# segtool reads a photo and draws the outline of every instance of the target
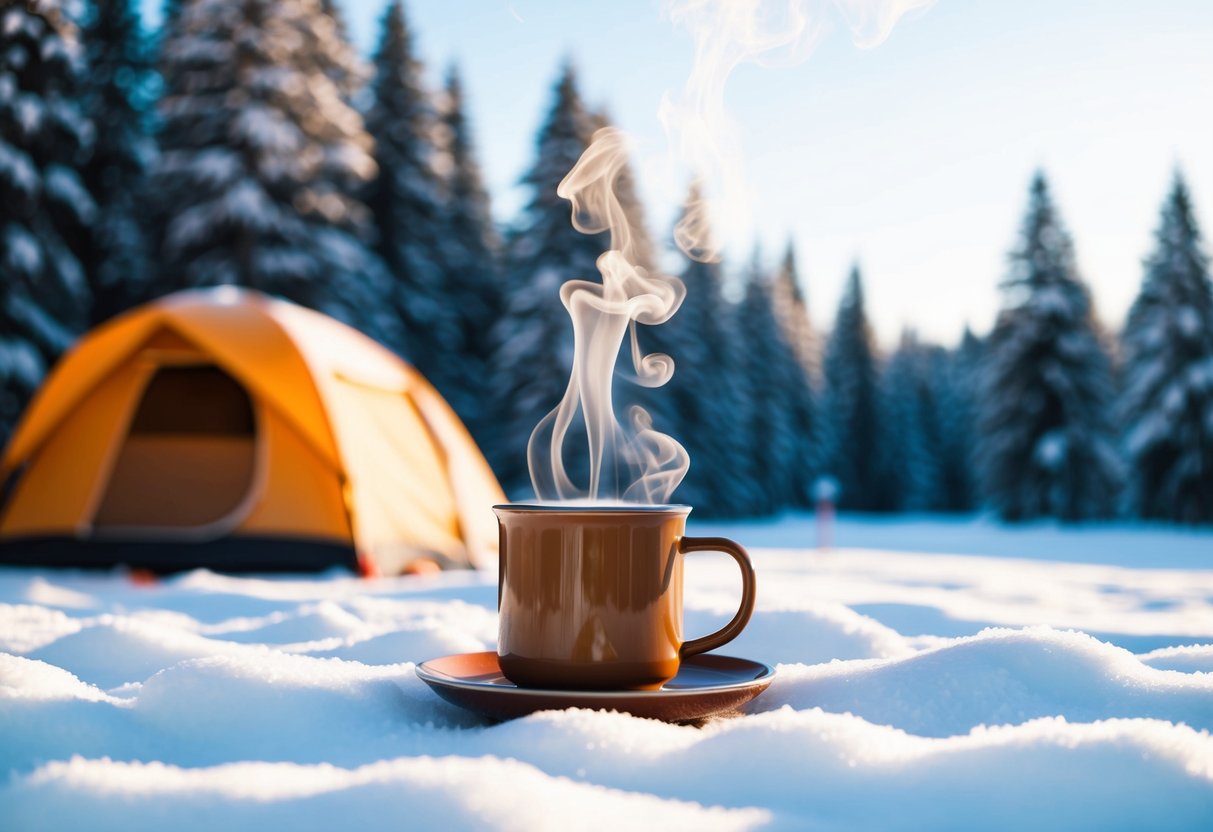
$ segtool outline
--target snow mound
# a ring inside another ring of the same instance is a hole
[[[177,830],[313,828],[318,817],[340,818],[343,828],[397,830],[404,828],[523,830],[553,828],[553,806],[567,818],[563,828],[607,831],[631,828],[693,828],[707,832],[750,829],[763,825],[770,813],[759,809],[723,810],[549,777],[530,766],[512,760],[417,757],[379,762],[350,770],[326,765],[243,763],[189,770],[158,764],[117,763],[79,759],[53,764],[13,784],[2,797],[17,827],[32,831],[78,827],[161,831],[167,823]]]
[[[1213,676],[1186,674],[1150,667],[1128,652],[1081,633],[1038,627],[1023,630],[993,629],[900,659],[840,662],[807,666],[783,666],[769,693],[754,704],[763,710],[786,704],[798,708],[817,707],[856,714],[873,723],[896,726],[914,734],[939,737],[962,733],[981,725],[1015,724],[1055,714],[1077,722],[1112,717],[1151,717],[1207,729],[1213,726]]]
[[[82,681],[68,671],[47,663],[17,656],[0,653],[0,700],[16,700],[47,701],[79,699],[89,701],[110,701],[109,697],[97,688]]]
[[[39,578],[31,582],[25,596],[29,602],[46,606],[80,610],[94,609],[97,603],[91,595],[52,583]]]
[[[906,655],[914,651],[909,642],[897,632],[840,604],[817,602],[804,605],[802,609],[758,609],[745,629],[723,652],[753,658],[770,664],[787,663],[813,664],[838,659],[886,658]],[[723,626],[733,612],[723,616],[718,609],[688,609],[685,613],[685,633],[690,638]]]
[[[106,615],[87,623],[79,629],[31,652],[29,656],[69,670],[82,679],[107,690],[126,683],[142,681],[162,669],[188,659],[233,652],[237,646],[199,636],[192,633],[133,618]]]
[[[0,653],[0,761],[0,771],[25,770],[49,760],[62,759],[80,751],[102,753],[101,749],[111,748],[121,743],[124,729],[128,722],[123,702],[80,680],[67,671],[39,661]]]
[[[410,626],[392,632],[326,649],[308,651],[309,655],[333,657],[374,665],[397,664],[403,656],[422,660],[461,653],[483,651],[494,646],[465,633],[438,626]]]
[[[27,653],[70,633],[78,631],[82,625],[59,610],[46,607],[27,604],[0,604],[0,650],[17,654]]]
[[[1162,670],[1171,670],[1192,673],[1198,672],[1213,673],[1213,644],[1201,644],[1162,648],[1150,652],[1139,657],[1144,664]]]
[[[331,638],[347,639],[366,636],[367,626],[365,622],[336,603],[322,602],[318,604],[305,604],[295,611],[276,613],[248,623],[238,629],[225,632],[218,628],[209,628],[208,633],[232,641],[248,643],[284,644],[315,641]]]
[[[261,655],[235,655],[186,661],[160,672],[145,682],[132,706],[141,730],[172,738],[173,750],[165,759],[195,765],[247,759],[351,763],[366,761],[368,752],[386,756],[406,741],[410,724],[432,722],[456,726],[480,722],[464,712],[446,712],[415,677],[413,664],[372,667],[356,662],[268,653]]]
[[[1111,720],[1077,726],[1057,717],[942,739],[920,738],[847,715],[785,709],[713,724],[702,730],[664,725],[617,714],[574,711],[540,714],[480,731],[430,735],[428,745],[446,744],[462,754],[438,757],[426,752],[351,768],[291,763],[240,763],[198,768],[79,759],[49,764],[12,780],[0,797],[22,829],[53,829],[82,824],[94,828],[153,829],[170,821],[181,829],[306,827],[322,816],[368,828],[609,829],[653,825],[703,829],[807,828],[826,830],[956,828],[1065,830],[1081,819],[1084,828],[1196,829],[1213,809],[1213,738],[1188,728],[1154,720]]]
[[[200,571],[143,586],[122,575],[0,569],[0,825],[24,829],[277,828],[610,829],[646,826],[705,829],[1194,829],[1213,814],[1213,572],[868,551],[757,551],[759,606],[743,635],[720,651],[780,665],[773,685],[739,714],[692,727],[671,725],[612,712],[552,711],[497,725],[444,702],[415,676],[416,663],[444,654],[493,649],[497,627],[494,576],[473,573],[372,580],[342,575],[243,579]],[[685,634],[692,638],[719,627],[732,615],[738,594],[735,565],[708,557],[686,571]]]
[[[491,754],[505,749],[554,776],[580,776],[608,787],[651,792],[666,798],[732,807],[760,805],[776,812],[776,828],[878,829],[1069,829],[1079,817],[1091,828],[1189,828],[1213,809],[1213,738],[1189,728],[1151,720],[1110,720],[1079,726],[1055,717],[1008,728],[981,729],[946,739],[921,738],[850,715],[785,708],[740,719],[712,723],[702,730],[665,726],[620,715],[574,711],[542,714],[486,730],[484,743]]]

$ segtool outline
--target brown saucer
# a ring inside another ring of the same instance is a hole
[[[489,651],[448,656],[424,662],[416,668],[416,675],[446,701],[494,719],[511,719],[542,710],[577,708],[623,711],[636,716],[674,722],[693,721],[734,710],[763,692],[772,681],[775,671],[767,665],[754,661],[714,654],[700,654],[683,659],[677,676],[657,691],[586,691],[521,688],[502,676],[496,652]]]

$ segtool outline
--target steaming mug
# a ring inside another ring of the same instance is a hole
[[[494,506],[500,529],[499,615],[498,654],[502,673],[518,686],[564,689],[656,689],[676,675],[682,658],[722,646],[740,634],[752,615],[755,599],[755,574],[745,548],[725,538],[699,538],[683,536],[690,506],[579,506],[511,504]],[[741,568],[743,593],[740,608],[729,623],[715,633],[688,641],[683,641],[683,555],[695,551],[719,551],[731,555]]]

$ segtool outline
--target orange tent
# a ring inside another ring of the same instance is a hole
[[[105,566],[120,563],[162,571],[202,567],[233,571],[302,570],[349,564],[367,574],[397,574],[418,558],[433,558],[446,567],[468,567],[496,554],[498,531],[490,507],[505,498],[478,448],[449,406],[416,370],[362,334],[324,315],[252,292],[222,287],[177,293],[123,315],[83,337],[53,370],[23,416],[0,462],[0,562],[36,565]]]

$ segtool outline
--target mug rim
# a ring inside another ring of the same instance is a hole
[[[683,504],[649,504],[637,503],[597,505],[573,503],[522,501],[500,504],[492,506],[494,512],[539,513],[568,513],[613,515],[628,514],[657,514],[688,515],[693,507]]]

